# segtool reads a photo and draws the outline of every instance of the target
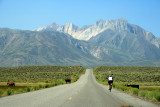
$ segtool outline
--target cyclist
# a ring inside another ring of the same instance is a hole
[[[108,80],[108,88],[109,90],[109,85],[111,85],[111,87],[113,83],[113,79],[112,75],[109,75]]]

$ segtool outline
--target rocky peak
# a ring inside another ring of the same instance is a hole
[[[106,22],[102,19],[101,19],[97,21],[94,25],[99,26],[101,26]]]
[[[47,26],[47,27],[51,29],[58,30],[56,29],[60,26],[59,25],[53,22],[51,25]]]
[[[53,22],[51,25],[46,25],[48,26],[38,28],[36,31],[38,31],[51,30],[56,31],[58,29],[59,25]]]
[[[71,23],[67,23],[64,25],[64,29],[65,28],[76,31],[79,27]]]
[[[71,23],[67,23],[64,25],[59,27],[57,30],[62,32],[67,33],[73,36],[73,33],[78,32],[76,31],[80,28],[79,27]]]
[[[128,22],[125,18],[121,18],[116,21],[118,21],[126,23],[128,23]]]
[[[122,18],[115,20],[105,20],[101,19],[99,20],[94,24],[89,26],[85,26],[81,27],[81,28],[71,23],[67,23],[64,25],[60,26],[55,23],[53,23],[50,25],[37,29],[37,31],[48,30],[59,31],[61,32],[70,34],[73,37],[80,40],[84,40],[88,41],[91,38],[97,35],[106,30],[110,30],[118,32],[129,32],[135,35],[136,36],[141,36],[141,38],[143,38],[149,41],[151,41],[155,40],[154,36],[140,27],[139,26],[128,23],[128,21],[126,19]],[[158,39],[156,42],[157,43],[159,43]],[[155,43],[155,41],[154,42],[151,43]]]

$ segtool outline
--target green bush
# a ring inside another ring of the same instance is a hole
[[[114,87],[112,88],[115,88],[115,84],[111,85]]]
[[[71,80],[71,83],[76,82],[79,78],[77,75],[75,78]]]
[[[120,89],[120,84],[116,83],[113,83],[113,87],[118,88],[116,89]]]
[[[24,89],[18,89],[16,92],[16,94],[19,94],[25,92]]]
[[[126,86],[122,86],[119,88],[123,91],[126,91],[127,89],[127,87]]]
[[[31,87],[26,87],[26,91],[29,92],[31,91]]]
[[[40,89],[43,88],[43,85],[40,84],[38,85]]]
[[[160,91],[159,90],[155,90],[153,93],[154,98],[158,101],[160,102]]]
[[[148,91],[145,97],[145,98],[149,99],[153,99],[153,92],[149,91]]]
[[[130,91],[132,94],[137,95],[138,95],[139,91],[140,90],[136,88],[132,88]]]
[[[113,83],[113,87],[121,90],[124,91],[128,90],[128,87],[125,86],[119,83],[115,82]]]
[[[40,89],[39,86],[35,86],[34,89],[35,90],[39,90]]]
[[[3,92],[4,91],[0,90],[0,96],[2,96]]]
[[[65,81],[55,81],[55,86],[62,84],[65,84]]]
[[[48,79],[47,81],[46,79],[45,83],[49,83]]]
[[[7,95],[12,95],[14,92],[14,90],[9,88],[7,90]]]
[[[42,85],[42,88],[45,88],[45,85]]]
[[[45,84],[45,88],[49,88],[51,86],[49,84]]]
[[[61,81],[61,84],[66,84],[66,82],[65,81]]]
[[[139,90],[138,96],[143,97],[144,97],[148,94],[147,90],[141,90],[140,92]]]
[[[51,87],[55,86],[55,83],[53,83],[50,85]]]

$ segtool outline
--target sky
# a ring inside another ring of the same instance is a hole
[[[63,25],[66,23],[72,23],[80,27],[84,26],[85,25],[90,25],[94,24],[97,20],[101,19],[106,20],[110,19],[111,20],[115,20],[121,18],[125,18],[129,23],[137,25],[148,31],[152,32],[155,36],[160,38],[160,0],[0,0],[0,28],[9,28],[13,29],[30,30],[34,30],[40,27],[45,27],[43,26],[49,25],[54,22],[59,25]]]

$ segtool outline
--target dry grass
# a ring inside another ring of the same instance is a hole
[[[15,86],[30,86],[28,87],[36,86],[40,84],[43,85],[48,84],[43,82],[33,83],[19,83],[15,82]],[[7,86],[7,82],[0,82],[0,86]]]
[[[140,89],[145,90],[160,90],[160,86],[140,86]]]

